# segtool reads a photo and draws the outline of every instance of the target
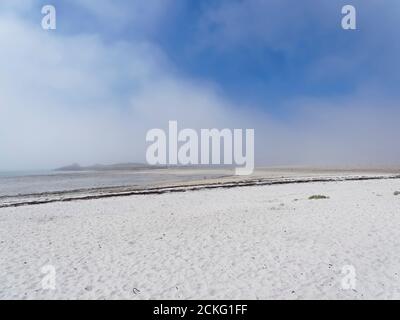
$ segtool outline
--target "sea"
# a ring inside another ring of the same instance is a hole
[[[203,174],[205,173],[194,174],[192,170],[186,174],[182,173],[177,174],[173,173],[147,170],[148,171],[132,170],[105,170],[103,171],[40,171],[28,171],[0,172],[0,197],[35,194],[53,192],[58,192],[80,190],[113,187],[123,187],[127,186],[132,187],[136,186],[141,187],[152,186],[163,183],[183,182],[221,177],[221,174]]]

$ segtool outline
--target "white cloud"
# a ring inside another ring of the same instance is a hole
[[[180,119],[183,125],[206,124],[223,115],[224,103],[210,87],[193,83],[189,80],[178,76],[157,47],[145,42],[130,44],[121,42],[108,47],[99,37],[91,35],[63,36],[55,32],[51,33],[32,27],[28,22],[14,17],[0,19],[0,41],[5,47],[0,53],[0,145],[1,153],[0,169],[51,167],[77,161],[82,163],[132,161],[145,159],[145,132],[154,127],[166,125],[169,119]]]

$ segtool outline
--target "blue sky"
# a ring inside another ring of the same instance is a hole
[[[354,31],[345,31],[340,28],[341,8],[350,1],[316,1],[232,1],[214,0],[192,1],[150,1],[148,6],[145,1],[100,1],[97,10],[93,1],[86,1],[87,7],[78,1],[53,0],[53,4],[57,7],[59,16],[59,33],[71,34],[88,33],[100,35],[107,43],[149,41],[160,47],[179,72],[193,78],[215,82],[225,94],[237,100],[249,101],[265,108],[265,101],[274,105],[269,108],[270,112],[279,114],[285,101],[297,96],[332,97],[353,94],[362,82],[376,81],[389,93],[395,94],[398,88],[392,83],[399,80],[398,64],[395,53],[400,53],[396,39],[400,25],[399,6],[395,1],[351,1],[357,10],[358,29]],[[330,62],[339,64],[339,69],[330,68]],[[37,1],[37,9],[49,1]],[[40,19],[40,11],[35,10],[35,19]],[[138,21],[135,15],[148,14]],[[106,8],[114,8],[109,14]],[[391,69],[395,63],[397,68]],[[314,70],[318,68],[327,70]]]
[[[284,0],[211,0],[195,1],[171,0],[128,1],[52,0],[57,10],[57,30],[46,32],[40,28],[41,7],[50,1],[18,0],[4,0],[0,6],[0,19],[9,32],[0,34],[0,42],[8,48],[0,55],[3,80],[2,118],[7,120],[0,143],[5,155],[0,161],[0,168],[50,167],[76,161],[84,163],[101,162],[140,161],[144,153],[143,133],[152,127],[166,126],[168,120],[177,119],[184,126],[234,126],[255,128],[259,164],[355,164],[396,163],[400,154],[391,140],[397,133],[395,119],[399,112],[400,43],[398,39],[400,27],[400,5],[398,1]],[[350,3],[357,8],[357,30],[344,31],[341,27],[341,7]],[[77,147],[76,140],[83,140],[90,146],[86,149]],[[58,152],[57,141],[64,141],[64,148]],[[26,115],[30,114],[37,118],[32,125]],[[39,132],[36,138],[29,135],[29,131]],[[104,130],[112,133],[103,138]]]

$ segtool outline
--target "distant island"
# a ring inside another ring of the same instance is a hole
[[[54,171],[95,171],[118,170],[129,170],[152,169],[159,169],[168,168],[165,166],[151,166],[146,164],[140,163],[123,163],[106,165],[102,164],[97,164],[89,166],[82,166],[77,163],[73,163],[73,164],[66,166],[54,169]]]

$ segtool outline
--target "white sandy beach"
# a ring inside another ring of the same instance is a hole
[[[317,298],[361,299],[376,298],[391,299],[400,297],[400,197],[393,194],[400,189],[400,179],[389,180],[355,181],[258,186],[170,193],[158,195],[140,195],[81,201],[64,202],[0,209],[0,299],[220,299],[296,299]],[[56,270],[56,290],[43,290],[41,267],[52,264]],[[354,266],[356,273],[356,289],[344,290],[341,284],[343,277],[342,268],[347,265]],[[327,195],[329,199],[309,201],[308,197],[315,194]]]

